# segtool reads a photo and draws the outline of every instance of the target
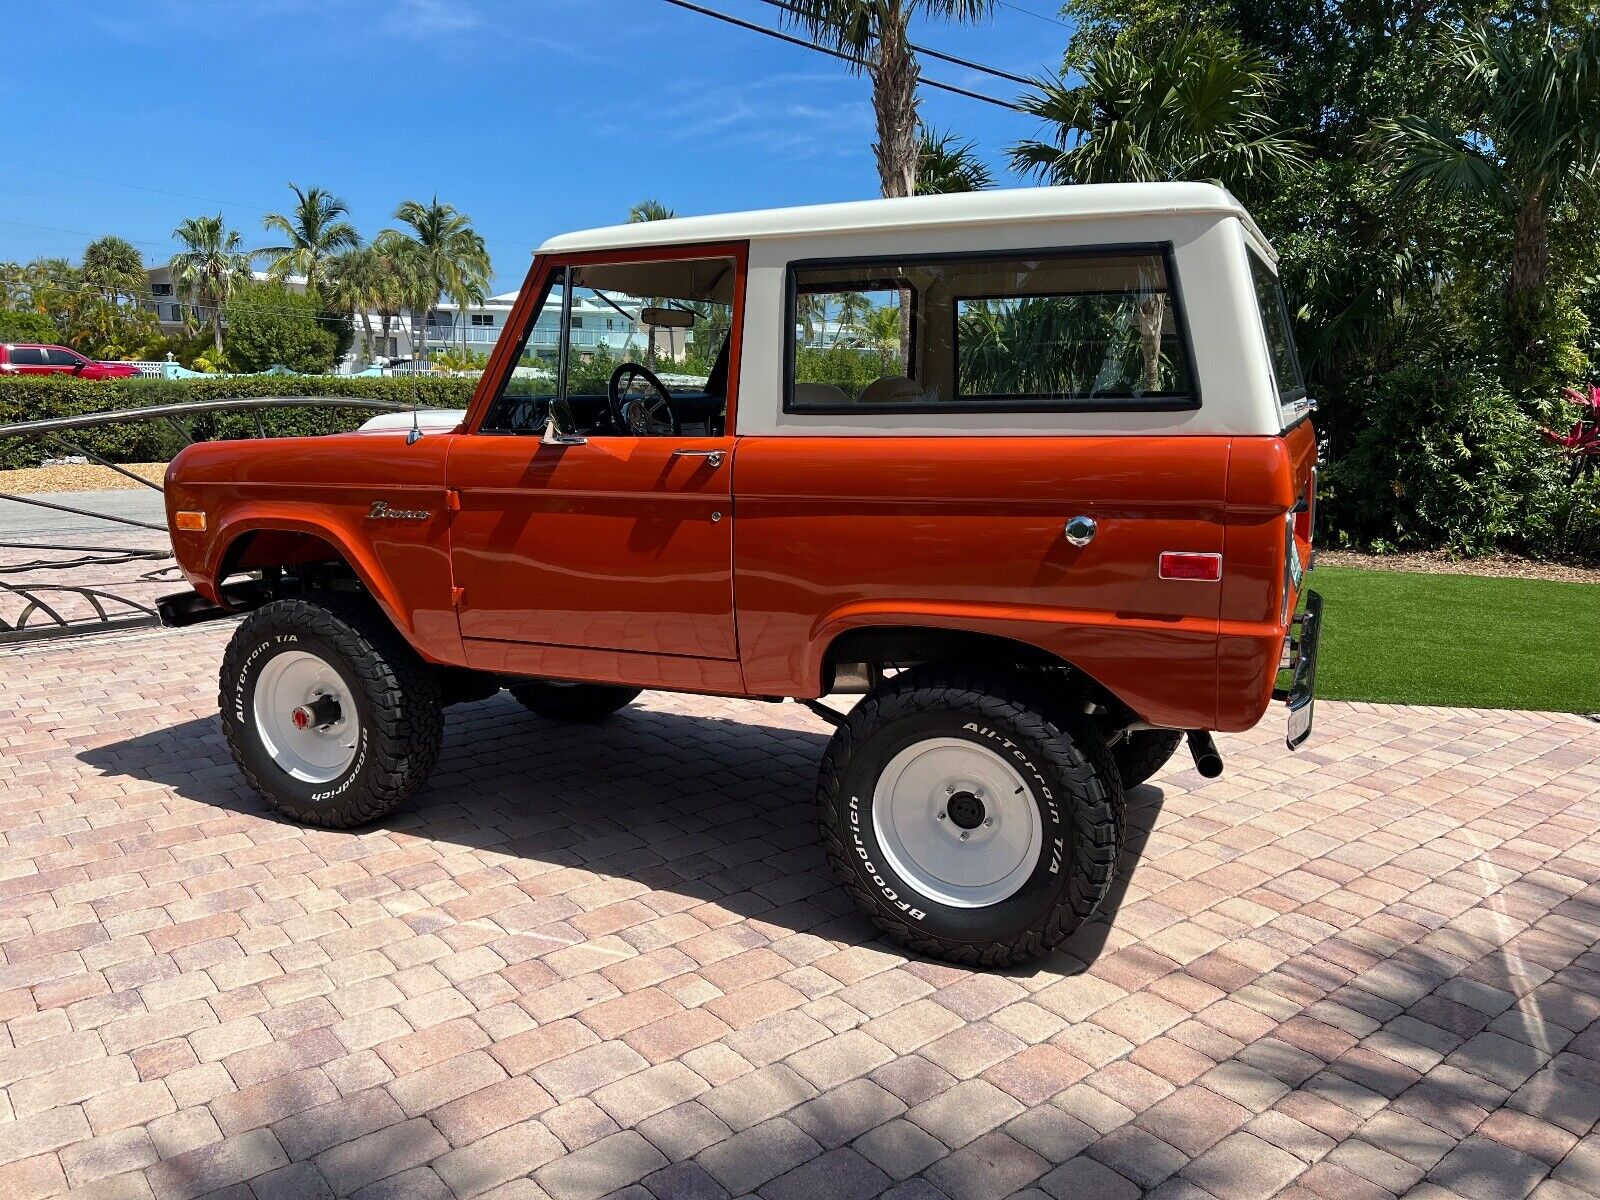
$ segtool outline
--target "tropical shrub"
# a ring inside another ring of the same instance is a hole
[[[1429,364],[1406,364],[1376,379],[1366,395],[1365,420],[1349,445],[1328,465],[1322,499],[1328,525],[1348,544],[1379,551],[1438,547],[1469,555],[1506,545],[1535,548],[1551,544],[1550,507],[1555,482],[1538,426],[1491,373],[1469,366],[1452,372]]]
[[[317,299],[288,289],[280,284],[238,288],[224,308],[224,346],[231,369],[248,374],[280,365],[299,372],[322,372],[332,368],[339,338],[325,318]]]
[[[31,342],[56,343],[61,335],[52,320],[40,312],[0,311],[0,343]]]

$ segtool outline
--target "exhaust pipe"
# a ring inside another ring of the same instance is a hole
[[[1198,771],[1202,776],[1209,779],[1219,777],[1223,771],[1223,761],[1210,732],[1199,730],[1191,730],[1186,733],[1188,745]]]

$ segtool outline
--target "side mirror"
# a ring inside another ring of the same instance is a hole
[[[562,401],[552,399],[541,443],[545,445],[561,446],[586,445],[587,438],[572,431],[575,427],[571,417],[570,408]]]

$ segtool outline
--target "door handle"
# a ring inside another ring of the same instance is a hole
[[[679,448],[672,452],[673,457],[703,457],[709,467],[714,468],[720,467],[725,458],[725,451],[721,449],[705,450]]]

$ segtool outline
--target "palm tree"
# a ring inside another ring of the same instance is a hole
[[[672,219],[677,215],[674,210],[655,199],[645,199],[631,206],[628,215],[628,223],[641,223]],[[645,328],[646,347],[645,366],[652,368],[656,365],[656,341],[654,329]],[[650,297],[646,304],[653,306],[660,303],[661,297]],[[629,342],[631,346],[631,333]]]
[[[628,223],[648,222],[676,218],[675,211],[667,207],[658,200],[647,199],[630,206],[628,217]]]
[[[802,327],[804,345],[821,348],[820,336],[826,330],[827,316],[826,294],[814,292],[801,292],[796,297],[796,316]]]
[[[994,185],[993,173],[976,153],[974,142],[957,143],[957,135],[950,131],[940,133],[923,126],[918,153],[915,190],[917,194],[937,194],[967,192],[987,189]]]
[[[281,282],[291,274],[303,275],[309,292],[319,291],[326,280],[322,265],[333,254],[358,247],[360,239],[354,225],[343,219],[350,210],[344,200],[318,187],[302,188],[291,182],[289,186],[297,198],[291,215],[274,212],[263,217],[263,229],[281,234],[287,244],[261,248],[255,254],[268,260],[269,275]]]
[[[918,154],[918,113],[917,84],[921,73],[907,34],[912,15],[970,24],[988,16],[996,0],[793,0],[785,5],[785,20],[804,29],[816,40],[851,56],[856,63],[853,69],[871,78],[878,140],[873,147],[883,196],[910,196],[916,191]]]
[[[141,254],[132,244],[117,236],[104,236],[90,243],[84,250],[82,267],[84,279],[91,285],[100,289],[109,299],[140,298],[146,292],[147,280]]]
[[[173,256],[169,264],[173,280],[189,297],[191,303],[208,307],[216,352],[220,355],[223,349],[222,328],[222,307],[232,295],[236,287],[250,279],[250,257],[242,250],[239,232],[227,228],[220,213],[215,216],[203,216],[187,219],[174,230],[173,238],[187,247]]]
[[[901,332],[902,328],[900,305],[888,305],[872,309],[867,313],[861,329],[862,338],[866,345],[877,353],[881,361],[881,369],[884,374],[895,374],[904,373],[904,361],[896,361],[902,350]]]
[[[381,235],[402,270],[415,328],[421,336],[413,339],[419,357],[426,358],[426,315],[446,294],[457,302],[462,321],[473,296],[483,294],[492,276],[491,261],[483,239],[473,228],[469,217],[449,205],[440,203],[435,195],[429,204],[407,199],[397,207],[394,217],[409,227],[409,232],[387,229]],[[413,249],[407,250],[400,242],[411,242]],[[423,319],[417,322],[418,306]]]
[[[1574,36],[1560,34],[1547,21],[1533,27],[1487,25],[1457,34],[1447,55],[1447,76],[1459,91],[1465,128],[1452,128],[1428,117],[1402,116],[1380,124],[1377,135],[1401,161],[1395,184],[1402,193],[1426,189],[1443,195],[1491,204],[1511,226],[1512,252],[1506,287],[1507,333],[1513,360],[1524,373],[1536,370],[1542,357],[1539,330],[1552,276],[1550,252],[1552,217],[1574,201],[1594,200],[1600,169],[1600,26],[1589,24]]]
[[[1192,33],[1180,34],[1149,57],[1114,44],[1095,49],[1082,68],[1083,84],[1070,87],[1060,76],[1040,83],[1037,93],[1023,98],[1023,108],[1055,128],[1049,141],[1023,140],[1008,151],[1013,168],[1057,184],[1210,180],[1239,191],[1305,161],[1298,143],[1278,126],[1269,109],[1276,81],[1267,60],[1222,37]],[[1140,298],[1138,318],[1146,387],[1154,388],[1159,377],[1161,334],[1167,318],[1165,294],[1158,293]]]
[[[1096,49],[1082,68],[1083,83],[1071,87],[1059,76],[1039,82],[1037,92],[1021,99],[1024,109],[1054,128],[1048,141],[1024,140],[1009,149],[1012,168],[1057,184],[1211,179],[1235,190],[1304,161],[1299,144],[1279,127],[1269,109],[1275,85],[1270,63],[1231,40],[1185,32],[1148,57],[1114,45]]]

